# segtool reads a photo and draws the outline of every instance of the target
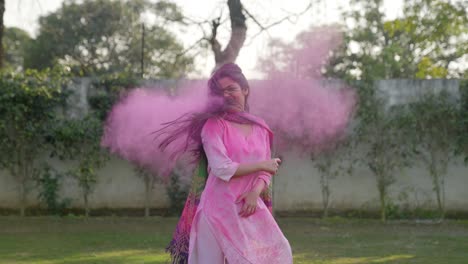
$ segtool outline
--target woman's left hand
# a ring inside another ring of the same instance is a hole
[[[245,201],[239,214],[242,217],[247,217],[255,213],[255,212],[257,208],[257,202],[259,195],[259,193],[254,191],[250,191],[241,195],[236,201],[236,203],[240,203],[244,200]]]

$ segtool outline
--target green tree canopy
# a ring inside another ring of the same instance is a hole
[[[141,61],[143,56],[144,64],[144,76],[156,78],[175,78],[179,77],[192,68],[192,58],[185,55],[183,46],[179,43],[174,34],[167,30],[167,24],[172,23],[182,24],[182,15],[178,7],[174,4],[163,1],[155,3],[145,0],[124,1],[100,0],[85,0],[79,3],[67,1],[55,12],[39,19],[40,30],[29,51],[25,66],[40,69],[52,66],[56,63],[68,66],[75,75],[87,76],[126,71],[136,74],[141,74]],[[141,46],[144,38],[144,48]],[[146,27],[143,32],[143,23]]]
[[[468,54],[468,45],[466,45],[468,30],[468,17],[466,7],[462,1],[430,0],[413,0],[404,2],[403,16],[394,20],[386,20],[383,11],[383,0],[364,1],[360,0],[353,0],[353,9],[343,15],[346,22],[345,41],[342,50],[336,53],[327,73],[333,77],[369,80],[395,78],[436,78],[459,77],[464,76],[466,70],[461,67],[454,67]]]
[[[19,71],[23,70],[24,59],[26,50],[32,39],[29,34],[25,31],[19,28],[14,27],[5,28],[3,39],[3,44],[5,53],[5,57],[4,66],[11,69],[15,71]]]
[[[60,115],[60,108],[65,105],[67,93],[61,89],[67,82],[66,73],[57,68],[52,71],[46,70],[41,72],[30,70],[18,73],[4,71],[0,73],[0,168],[6,169],[17,182],[21,216],[25,216],[26,200],[29,182],[38,174],[41,168],[40,158],[48,149],[47,139],[49,135],[49,129]]]

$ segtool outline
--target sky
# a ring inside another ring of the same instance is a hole
[[[247,39],[236,62],[241,66],[248,78],[261,78],[262,74],[257,68],[258,57],[265,55],[270,38],[278,38],[292,42],[297,34],[315,25],[338,22],[340,21],[340,8],[349,8],[349,0],[299,0],[289,1],[280,0],[246,1],[242,2],[246,9],[257,18],[257,20],[265,26],[278,21],[291,13],[296,14],[302,11],[312,2],[312,8],[299,17],[284,22],[269,29],[267,33],[257,34],[260,30],[251,19],[248,23]],[[4,17],[6,27],[16,26],[25,30],[33,36],[38,32],[38,18],[56,10],[61,6],[63,0],[6,0],[6,9]],[[179,5],[185,15],[195,20],[202,21],[211,19],[217,16],[222,12],[226,18],[228,12],[226,0],[172,0]],[[199,71],[190,77],[207,77],[214,66],[214,58],[209,51],[206,55],[198,56],[196,61]],[[203,35],[198,27],[194,26],[185,32],[178,30],[174,31],[185,47],[189,47]],[[403,0],[384,0],[384,11],[388,19],[392,19],[401,15],[402,11]],[[227,42],[230,32],[229,23],[224,23],[219,31],[219,39],[222,44]]]

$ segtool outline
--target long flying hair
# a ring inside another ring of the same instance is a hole
[[[243,90],[251,90],[248,82],[239,66],[233,63],[228,63],[223,65],[214,72],[208,81],[209,95],[208,103],[203,111],[195,113],[187,113],[172,121],[162,124],[165,126],[153,133],[158,137],[164,137],[158,146],[163,151],[178,139],[182,137],[186,137],[184,143],[175,147],[170,154],[171,159],[176,158],[185,152],[190,151],[195,158],[199,158],[202,151],[201,131],[207,120],[213,117],[226,117],[227,114],[224,110],[224,104],[223,91],[219,83],[220,79],[227,77],[238,83]],[[255,123],[255,121],[241,116],[229,115],[232,121],[243,123]],[[249,112],[248,101],[248,94],[245,99],[245,104],[244,111]]]

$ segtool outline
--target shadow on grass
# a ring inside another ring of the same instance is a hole
[[[349,257],[333,258],[321,259],[309,254],[294,254],[294,263],[299,264],[306,264],[304,263],[311,264],[355,264],[378,263],[402,263],[415,257],[411,255],[395,255],[387,256],[379,257],[381,256],[369,257]]]
[[[0,257],[3,259],[7,259],[8,263],[15,264],[70,264],[99,263],[113,263],[117,264],[124,263],[134,264],[147,263],[161,264],[169,263],[169,256],[164,251],[156,250],[132,250],[128,249],[126,250],[115,250],[98,252],[82,253],[66,256],[58,256],[54,258],[46,258],[38,256],[28,256],[24,254],[14,255],[5,255]]]
[[[91,263],[95,264],[112,263],[118,264],[155,263],[169,263],[169,255],[163,251],[171,236],[178,218],[154,218],[150,219],[134,218],[92,218],[86,221],[79,219],[34,218],[0,218],[0,263],[17,264],[54,264]],[[465,221],[455,221],[437,225],[398,223],[383,224],[376,221],[371,221],[336,219],[326,221],[308,218],[279,218],[278,222],[292,246],[295,264],[348,264],[381,263],[395,264],[458,263],[463,264],[468,263],[468,252],[466,248],[468,241],[468,226]]]

